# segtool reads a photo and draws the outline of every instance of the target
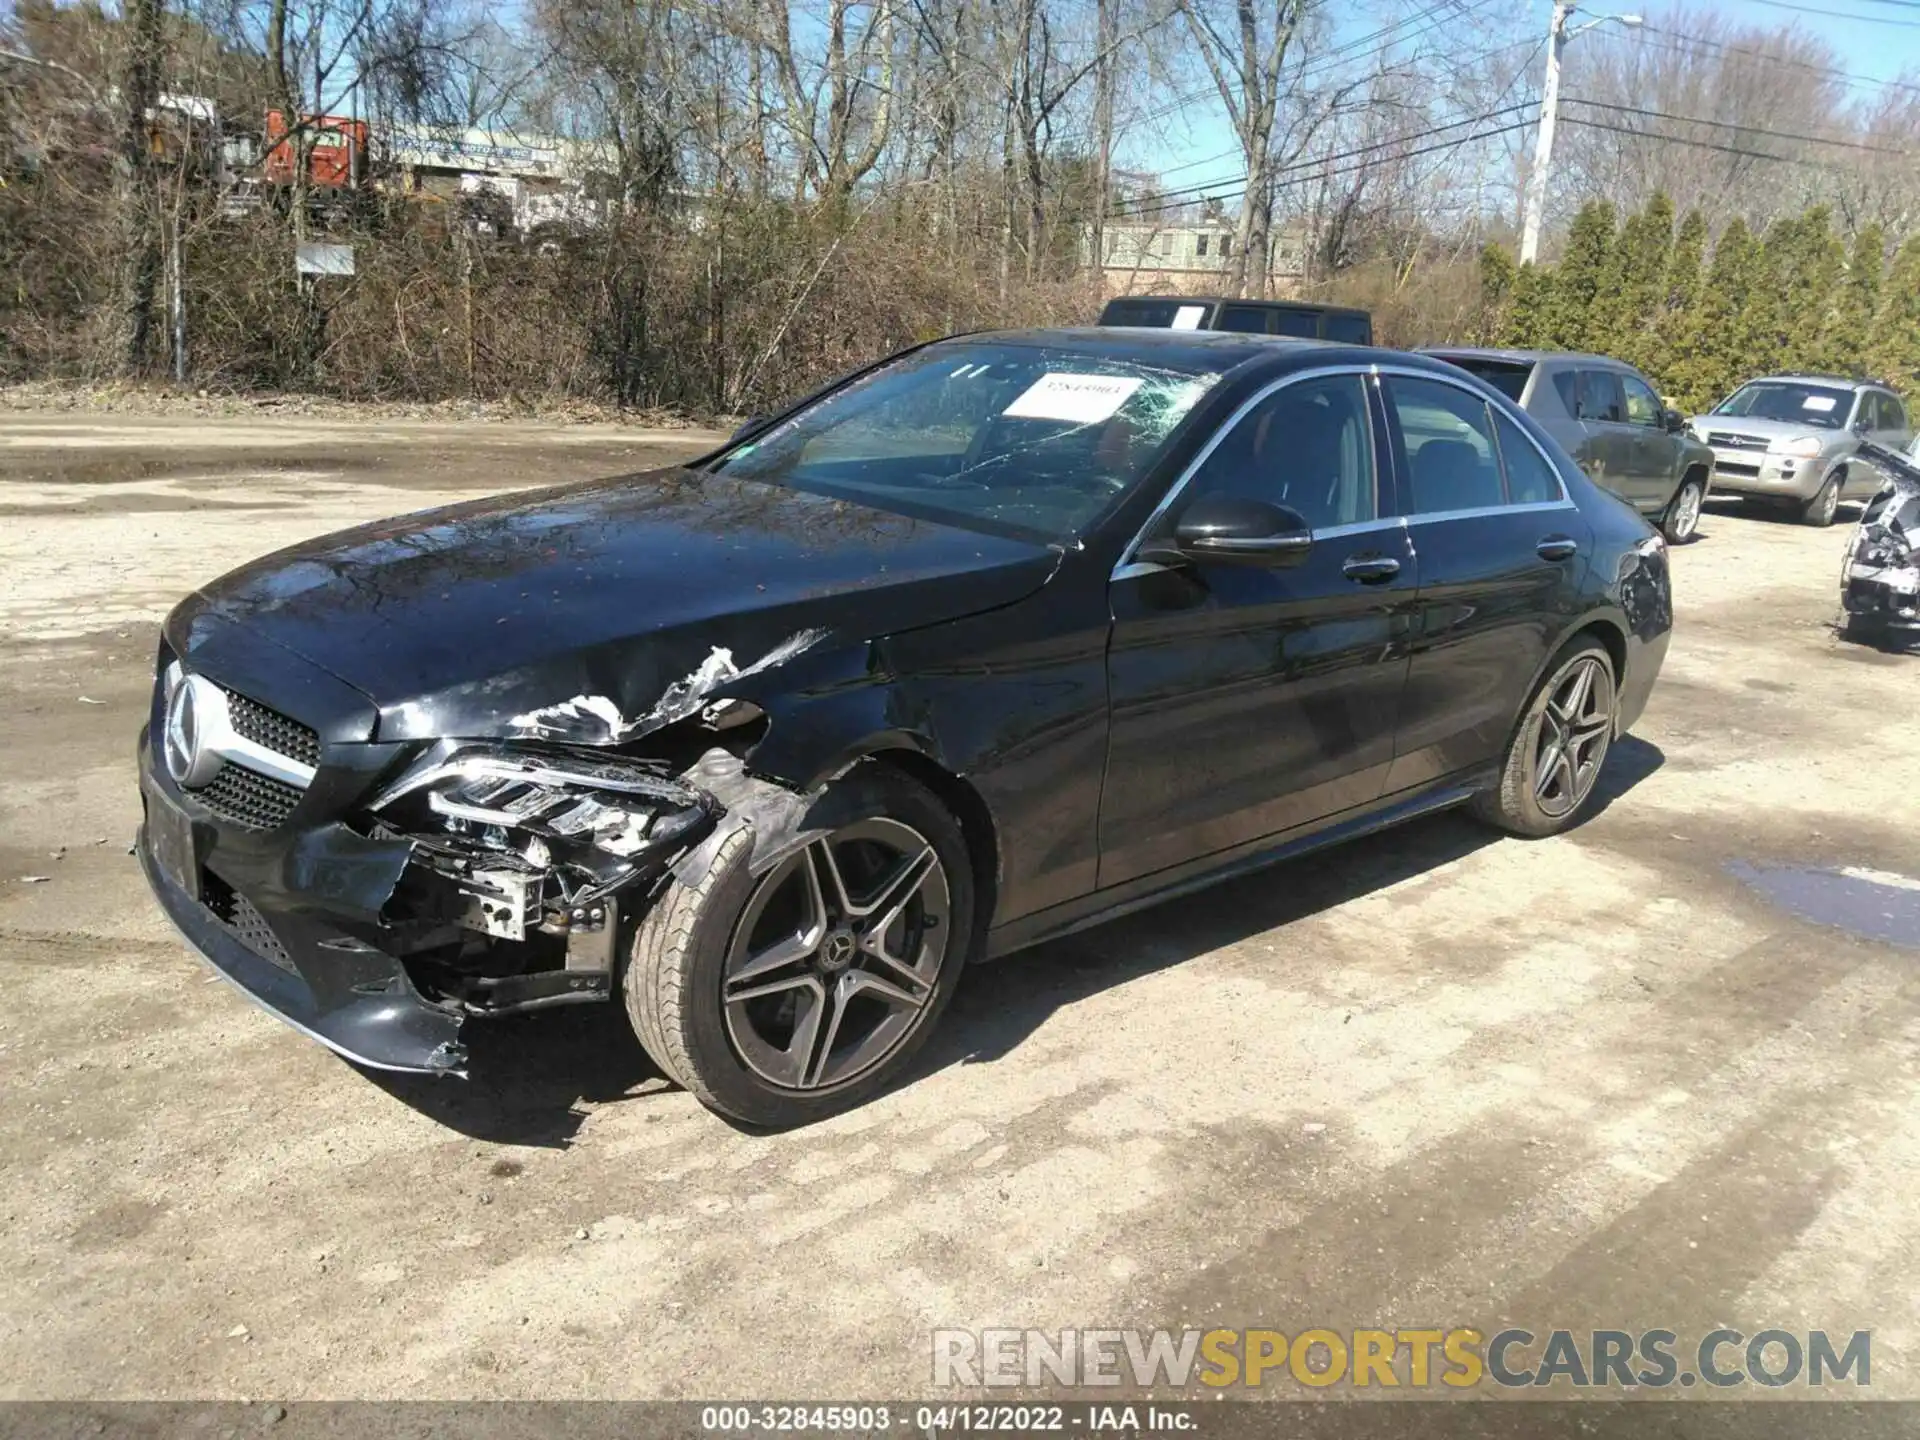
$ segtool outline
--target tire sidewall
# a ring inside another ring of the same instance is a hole
[[[686,1048],[715,1107],[744,1123],[780,1129],[803,1125],[855,1107],[899,1080],[933,1032],[969,959],[974,930],[974,888],[971,861],[957,822],[929,791],[904,775],[867,763],[831,785],[808,810],[802,830],[835,829],[861,819],[883,816],[914,826],[932,844],[945,870],[949,890],[948,945],[932,998],[912,1032],[892,1055],[872,1070],[833,1088],[803,1092],[781,1089],[757,1077],[741,1060],[728,1034],[720,994],[727,957],[741,916],[767,866],[755,861],[753,847],[739,846],[717,863],[726,865],[694,921],[689,943],[679,957],[685,980],[681,1025]]]

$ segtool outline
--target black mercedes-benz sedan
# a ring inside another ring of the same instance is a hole
[[[994,957],[1271,861],[1459,802],[1510,833],[1544,837],[1580,818],[1613,740],[1641,714],[1667,648],[1672,614],[1665,544],[1629,506],[1597,489],[1519,408],[1457,367],[1392,351],[1230,334],[1105,328],[971,335],[920,346],[851,376],[685,467],[485,500],[359,528],[266,557],[202,588],[168,618],[141,755],[144,868],[167,915],[218,970],[294,1027],[368,1067],[464,1073],[463,1026],[543,1006],[618,1002],[658,1067],[721,1113],[761,1126],[800,1124],[858,1103],[902,1075],[973,961]]]

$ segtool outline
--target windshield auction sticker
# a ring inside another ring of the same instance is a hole
[[[1044,375],[1011,403],[1003,413],[1006,417],[1050,420],[1081,424],[1099,423],[1110,418],[1143,383],[1143,378],[1056,372]]]

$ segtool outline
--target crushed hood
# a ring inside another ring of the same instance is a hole
[[[1057,549],[756,482],[675,469],[465,503],[344,531],[266,556],[203,588],[193,607],[244,627],[328,671],[374,701],[379,740],[575,734],[614,744],[743,674],[788,665],[801,657],[1009,604],[1043,585],[1059,563]]]

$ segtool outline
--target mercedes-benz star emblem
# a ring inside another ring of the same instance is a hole
[[[224,711],[224,696],[211,682],[196,674],[184,677],[169,699],[165,718],[164,757],[169,775],[185,789],[207,786],[222,767],[223,759],[210,743]]]

